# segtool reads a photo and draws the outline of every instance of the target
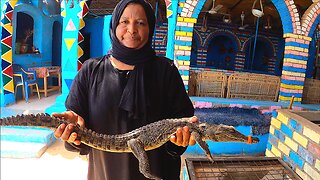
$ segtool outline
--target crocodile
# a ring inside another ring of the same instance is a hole
[[[213,158],[211,154],[208,146],[205,140],[209,140],[219,142],[248,142],[248,138],[248,137],[237,131],[234,127],[221,124],[195,123],[189,122],[190,118],[178,118],[174,119],[165,119],[151,123],[127,133],[114,135],[101,134],[85,127],[81,127],[77,124],[74,124],[74,130],[77,134],[77,138],[84,144],[96,149],[103,151],[119,153],[128,153],[132,152],[139,162],[139,170],[146,178],[158,180],[162,178],[156,176],[151,173],[148,158],[146,152],[147,151],[155,149],[165,144],[176,131],[178,127],[182,127],[187,126],[199,145],[204,151],[209,160],[213,162]],[[49,128],[53,130],[57,129],[60,124],[71,124],[67,119],[55,117],[42,113],[37,114],[19,115],[4,118],[0,118],[0,122],[1,126],[32,126]],[[259,139],[254,137],[250,138],[253,143],[258,143]]]

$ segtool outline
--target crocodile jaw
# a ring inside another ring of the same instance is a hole
[[[204,133],[205,137],[203,137],[207,140],[210,140],[220,142],[248,142],[248,137],[237,131],[233,126],[229,126],[220,124],[220,125],[213,126],[209,124],[204,124],[205,128]],[[254,137],[252,137],[252,143],[258,143],[259,141],[259,139]]]

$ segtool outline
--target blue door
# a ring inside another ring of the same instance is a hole
[[[234,68],[235,56],[237,51],[235,43],[232,39],[227,36],[221,35],[222,36],[217,36],[212,39],[210,44],[209,44],[207,52],[206,67],[211,68],[219,69],[234,70]]]

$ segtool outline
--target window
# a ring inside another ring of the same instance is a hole
[[[17,14],[17,18],[16,37],[16,54],[23,54],[30,53],[34,53],[36,52],[33,44],[33,38],[34,26],[34,22],[33,18],[29,15],[25,13],[21,12],[18,12]]]

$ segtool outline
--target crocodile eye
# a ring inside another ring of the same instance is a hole
[[[202,123],[200,125],[199,123],[199,128],[204,129],[208,126],[206,125],[208,124]]]

